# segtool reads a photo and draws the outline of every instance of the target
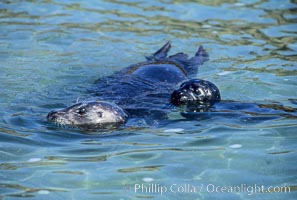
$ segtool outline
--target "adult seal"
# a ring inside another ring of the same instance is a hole
[[[101,78],[95,82],[95,85],[89,91],[91,95],[95,96],[98,101],[94,101],[78,103],[67,108],[50,112],[47,116],[47,120],[63,125],[67,125],[86,128],[98,128],[108,125],[117,125],[125,123],[128,118],[164,119],[169,111],[172,109],[173,105],[178,105],[187,101],[195,102],[198,104],[209,106],[220,100],[220,94],[218,88],[213,84],[209,82],[196,79],[190,80],[195,84],[188,88],[188,96],[186,97],[175,91],[180,83],[187,81],[196,76],[199,66],[209,59],[208,54],[201,45],[191,59],[187,54],[181,52],[170,56],[166,56],[172,46],[169,41],[163,46],[150,56],[146,56],[146,61],[131,65],[110,76]],[[182,84],[181,87],[186,86]]]
[[[89,89],[89,93],[96,98],[97,101],[81,102],[60,110],[52,111],[47,115],[47,119],[58,124],[88,129],[111,127],[117,127],[123,124],[128,120],[144,120],[149,124],[153,124],[157,120],[167,119],[167,115],[174,107],[180,107],[181,115],[189,119],[199,120],[211,117],[218,117],[222,116],[231,119],[238,119],[244,121],[255,121],[268,120],[283,117],[292,117],[296,118],[296,108],[287,107],[277,103],[247,103],[225,100],[221,100],[220,92],[217,86],[209,81],[195,78],[199,67],[210,58],[208,54],[201,45],[191,59],[186,53],[179,53],[169,56],[167,54],[172,46],[168,41],[163,47],[151,55],[146,57],[146,61],[131,65],[117,72],[110,76],[101,78],[96,81],[93,87]]]

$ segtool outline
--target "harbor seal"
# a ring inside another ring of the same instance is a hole
[[[167,54],[171,47],[171,43],[168,42],[157,51],[151,55],[146,57],[146,61],[131,65],[110,76],[98,79],[93,87],[89,91],[98,101],[85,102],[76,104],[64,109],[49,112],[47,116],[48,120],[57,124],[91,128],[104,126],[107,124],[123,124],[129,118],[137,117],[154,118],[160,119],[165,117],[172,107],[170,100],[172,93],[177,87],[177,85],[185,81],[189,81],[191,77],[195,77],[200,66],[209,59],[209,55],[201,45],[195,54],[192,58],[188,58],[188,55],[184,53],[179,53],[169,56]],[[219,93],[213,98],[209,97],[212,95],[207,92],[199,94],[199,98],[204,98],[200,103],[209,105],[220,100]],[[212,86],[218,92],[217,86],[207,81],[200,81],[200,87],[204,88],[200,91],[213,91]],[[178,95],[174,95],[175,97],[171,102],[179,102]],[[196,78],[192,83],[198,83]],[[184,97],[180,96],[182,102]]]
[[[153,122],[157,120],[167,119],[167,114],[177,107],[182,109],[180,112],[183,117],[190,119],[203,119],[215,116],[221,116],[231,118],[241,119],[244,121],[257,121],[275,119],[281,117],[292,117],[296,118],[296,108],[287,107],[275,102],[271,103],[248,103],[225,100],[221,100],[220,92],[217,86],[213,83],[209,81],[196,78],[199,67],[209,59],[209,55],[201,45],[191,59],[184,53],[179,53],[169,56],[167,54],[171,47],[170,41],[168,42],[152,55],[146,57],[146,61],[131,65],[109,76],[98,79],[93,86],[88,92],[97,99],[95,101],[81,102],[64,109],[49,112],[47,116],[48,120],[57,124],[88,129],[108,127],[117,127],[132,119],[142,119]]]

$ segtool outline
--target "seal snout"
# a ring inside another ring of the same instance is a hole
[[[57,119],[59,115],[59,112],[57,111],[50,111],[47,116],[47,119],[50,121],[55,121],[55,119]]]

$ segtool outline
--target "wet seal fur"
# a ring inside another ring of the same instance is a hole
[[[176,88],[178,84],[189,79],[197,74],[198,68],[202,64],[209,59],[208,54],[201,45],[195,54],[192,58],[188,58],[187,54],[181,52],[170,56],[166,56],[171,47],[171,43],[167,42],[164,46],[150,56],[146,56],[146,61],[131,65],[108,77],[104,77],[97,80],[95,86],[88,91],[98,99],[98,101],[79,103],[64,109],[49,112],[46,118],[50,121],[59,124],[80,127],[88,127],[95,128],[104,126],[106,124],[121,124],[125,123],[128,117],[162,118],[170,111],[172,107],[170,102],[171,94]],[[112,104],[108,102],[113,102]]]
[[[232,101],[221,101],[220,91],[217,86],[209,81],[195,78],[199,67],[210,58],[208,54],[202,46],[200,46],[194,56],[189,59],[187,54],[181,52],[170,56],[166,56],[172,46],[168,41],[163,47],[150,56],[146,56],[146,61],[131,65],[110,76],[101,78],[96,81],[94,86],[89,91],[91,95],[96,97],[97,101],[93,101],[78,103],[67,108],[49,112],[47,116],[48,121],[56,123],[56,124],[87,129],[94,129],[108,127],[117,127],[123,124],[129,119],[144,119],[146,120],[165,119],[174,106],[184,108],[181,112],[182,116],[192,119],[199,119],[215,115],[232,116],[237,113],[241,117],[259,116],[259,112],[265,112],[269,116],[275,114],[279,116],[290,117],[295,117],[296,109],[283,106],[275,103],[268,104],[243,103]],[[257,117],[253,119],[262,119]]]
[[[127,120],[128,115],[123,111],[123,109],[116,105],[108,102],[97,101],[95,102],[86,102],[78,103],[72,106],[56,111],[52,111],[47,115],[48,120],[56,123],[62,125],[66,125],[75,127],[86,128],[101,128],[110,126],[119,125],[123,123]]]

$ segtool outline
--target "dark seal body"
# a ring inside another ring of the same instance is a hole
[[[100,78],[88,92],[98,101],[84,102],[77,103],[67,108],[56,111],[52,111],[47,115],[48,120],[63,125],[68,125],[83,128],[98,128],[116,126],[125,123],[127,119],[131,119],[159,120],[167,117],[167,113],[171,111],[174,106],[181,108],[181,115],[189,119],[200,119],[222,116],[230,118],[242,118],[246,121],[268,119],[275,119],[275,115],[285,117],[296,117],[296,109],[274,104],[243,103],[234,101],[221,101],[220,92],[216,85],[208,81],[194,78],[198,71],[198,67],[208,60],[208,53],[200,46],[194,56],[190,58],[184,53],[178,53],[171,56],[166,56],[172,44],[168,42],[160,49],[150,56],[146,57],[147,61],[134,64],[117,72],[110,76]]]
[[[198,69],[198,67],[208,60],[208,53],[200,46],[194,57],[189,59],[187,54],[182,53],[178,53],[174,55],[167,57],[167,53],[171,47],[170,43],[166,43],[162,48],[152,55],[147,57],[147,61],[135,64],[132,65],[108,77],[104,77],[96,81],[95,86],[89,91],[98,99],[115,103],[125,110],[131,116],[140,116],[159,115],[159,118],[169,112],[171,106],[170,101],[171,93],[177,88],[180,83],[187,80],[191,77],[196,76]]]
[[[87,102],[79,103],[64,109],[50,112],[47,117],[49,121],[55,122],[59,124],[83,127],[99,127],[106,124],[113,124],[124,123],[127,119],[127,117],[131,118],[136,117],[163,119],[172,107],[170,100],[171,94],[178,84],[189,79],[197,74],[198,67],[208,60],[208,53],[200,46],[194,56],[190,58],[184,53],[178,53],[171,56],[166,56],[172,45],[168,41],[165,45],[152,55],[146,57],[147,61],[134,64],[117,72],[110,76],[101,78],[97,80],[94,86],[88,91],[100,102]],[[115,117],[115,112],[118,116]]]

